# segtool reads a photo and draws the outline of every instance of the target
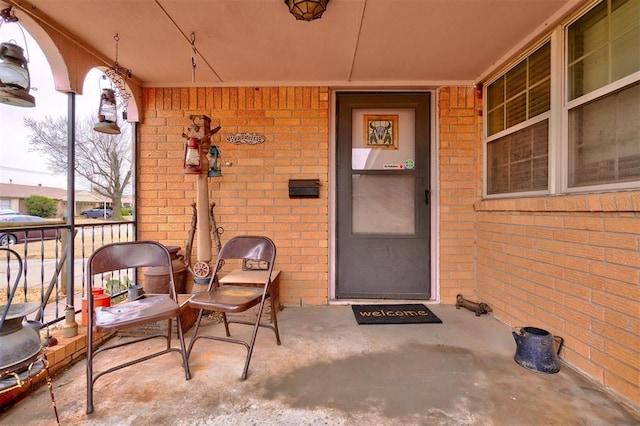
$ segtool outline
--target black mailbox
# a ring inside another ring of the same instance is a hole
[[[319,198],[319,189],[320,183],[318,179],[289,179],[289,198]]]

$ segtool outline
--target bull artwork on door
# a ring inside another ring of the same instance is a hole
[[[364,147],[371,148],[397,149],[398,145],[398,115],[364,115],[364,136],[365,134]]]

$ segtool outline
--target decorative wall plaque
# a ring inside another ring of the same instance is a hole
[[[241,133],[236,133],[228,134],[226,138],[227,142],[238,145],[239,144],[252,144],[250,145],[261,144],[266,141],[266,136],[256,133],[239,132]]]
[[[255,259],[243,259],[243,263],[242,270],[246,271],[251,270],[268,270],[269,264],[268,262]]]

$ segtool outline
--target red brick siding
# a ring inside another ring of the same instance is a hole
[[[209,178],[209,199],[216,204],[214,209],[217,225],[224,228],[223,242],[237,234],[262,234],[273,239],[278,248],[276,268],[281,270],[281,298],[283,304],[326,304],[328,299],[328,139],[328,89],[313,87],[253,87],[247,88],[147,88],[143,90],[143,122],[140,126],[140,140],[137,165],[139,237],[157,240],[169,245],[185,247],[192,216],[191,204],[196,201],[196,176],[183,174],[184,139],[180,137],[190,123],[189,115],[205,115],[211,118],[213,127],[219,125],[223,128],[212,138],[222,153],[222,177]],[[288,181],[295,178],[318,178],[321,183],[320,199],[288,199]],[[266,143],[257,145],[234,145],[225,141],[226,134],[236,132],[255,132],[266,136]],[[232,162],[233,166],[225,167],[223,162]]]
[[[439,215],[438,219],[439,233],[438,249],[439,253],[439,284],[442,303],[455,303],[456,294],[461,293],[467,297],[474,297],[476,292],[475,262],[476,254],[476,235],[475,231],[476,215],[472,204],[481,197],[481,173],[482,167],[481,142],[482,118],[479,113],[482,102],[477,96],[474,87],[444,87],[439,91],[438,104],[438,167],[439,173],[438,191]]]
[[[640,192],[632,192],[482,201],[482,101],[472,87],[442,87],[438,92],[438,220],[439,287],[442,303],[453,303],[457,293],[491,304],[494,316],[513,326],[538,326],[566,339],[563,359],[636,404],[640,403],[640,279],[638,271],[640,264]],[[144,89],[137,171],[139,184],[137,212],[140,225],[140,236],[184,247],[191,219],[191,205],[195,200],[195,177],[182,173],[184,142],[181,136],[192,114],[210,116],[213,124],[223,128],[213,139],[220,146],[223,160],[233,162],[233,167],[223,167],[223,177],[209,179],[210,200],[216,203],[216,220],[225,230],[223,241],[239,233],[261,233],[273,238],[279,248],[277,266],[281,271],[281,297],[284,304],[325,304],[328,300],[328,250],[329,94],[327,88],[270,87],[264,88],[224,88]],[[288,199],[287,183],[290,178],[320,178],[321,186],[320,199]],[[268,139],[262,146],[234,145],[224,142],[226,134],[241,131],[263,133]]]
[[[640,402],[640,192],[622,192],[614,194],[595,194],[508,200],[489,200],[476,203],[477,215],[477,263],[478,295],[493,307],[495,316],[514,326],[537,326],[564,338],[565,346],[561,356],[570,363],[636,404]]]

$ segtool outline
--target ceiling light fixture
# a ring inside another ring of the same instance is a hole
[[[28,93],[30,89],[30,76],[28,68],[28,55],[25,57],[23,48],[12,41],[10,42],[4,42],[0,44],[0,103],[4,103],[9,105],[23,107],[35,107],[35,98]],[[14,23],[18,24],[23,35],[25,45],[26,47],[26,38],[17,18],[10,8],[0,10],[0,27],[5,23]]]
[[[311,21],[320,18],[326,10],[329,0],[285,0],[285,3],[288,7],[291,14],[295,16],[297,20]]]
[[[127,120],[127,103],[131,96],[126,84],[126,80],[132,77],[131,70],[120,66],[118,60],[119,35],[116,33],[114,37],[115,45],[115,62],[113,66],[106,69],[101,80],[109,80],[111,86],[115,86],[117,90],[113,90],[113,87],[101,88],[101,94],[98,115],[98,121],[94,126],[94,130],[101,133],[112,134],[120,134],[120,129],[117,124],[117,107],[119,103],[123,110],[122,120]]]

